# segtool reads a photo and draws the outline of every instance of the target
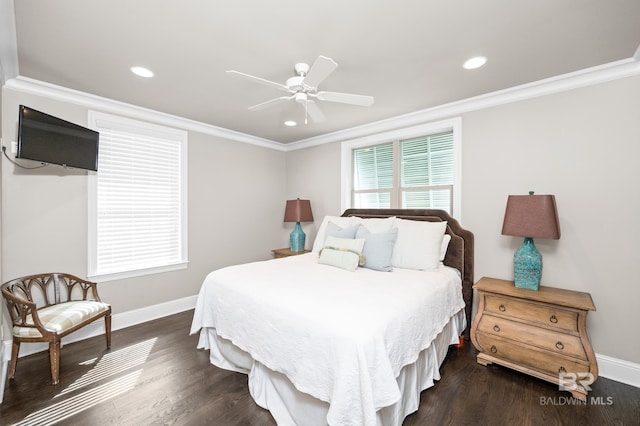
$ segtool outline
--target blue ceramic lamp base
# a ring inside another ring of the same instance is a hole
[[[534,245],[533,238],[525,237],[523,244],[514,254],[514,281],[516,287],[534,290],[538,290],[541,278],[542,264],[542,256]]]
[[[301,227],[300,222],[296,222],[294,229],[290,235],[290,250],[293,252],[299,252],[304,251],[305,246],[305,242],[306,236]]]

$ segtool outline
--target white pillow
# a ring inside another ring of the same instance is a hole
[[[392,267],[430,271],[436,271],[439,267],[443,236],[446,229],[447,221],[437,222],[407,220],[397,218],[394,225],[398,228],[398,234],[392,258]]]
[[[441,244],[440,259],[440,261],[444,261],[448,247],[449,244],[451,240],[451,235],[445,233]]]
[[[378,233],[382,233],[390,231],[394,226],[396,217],[381,218],[370,218],[352,217],[352,224],[359,224],[365,227],[370,232],[375,234]]]
[[[340,238],[329,235],[326,239],[325,245],[322,249],[318,261],[319,263],[337,267],[354,272],[360,264],[364,263],[361,256],[365,242],[365,239],[354,239]]]
[[[327,225],[330,221],[335,224],[342,228],[348,227],[352,225],[352,217],[325,216],[320,226],[316,235],[312,249],[312,251],[318,253],[323,247],[325,242],[326,232]]]

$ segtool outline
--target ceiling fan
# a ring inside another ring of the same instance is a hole
[[[326,118],[314,100],[332,102],[363,106],[371,106],[374,102],[374,98],[370,96],[336,92],[318,91],[318,86],[337,68],[338,64],[330,58],[320,55],[310,68],[307,63],[297,63],[294,67],[296,76],[291,77],[283,84],[275,82],[233,70],[228,70],[227,73],[252,81],[271,86],[288,93],[288,95],[275,98],[249,107],[250,111],[256,111],[292,100],[302,105],[305,109],[305,124],[307,115],[315,122],[324,122]]]

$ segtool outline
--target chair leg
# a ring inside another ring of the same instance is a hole
[[[55,385],[59,383],[59,365],[60,347],[60,343],[59,339],[54,341],[49,344],[50,361],[52,380],[52,385]]]
[[[108,314],[105,317],[105,329],[106,341],[107,349],[110,349],[111,345],[111,316],[112,315]]]
[[[13,340],[12,351],[9,373],[9,379],[14,379],[16,370],[17,362],[20,346],[20,342],[15,339]]]

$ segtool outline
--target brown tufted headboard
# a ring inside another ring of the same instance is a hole
[[[474,236],[472,232],[462,228],[458,221],[443,210],[421,209],[347,209],[342,215],[343,217],[352,216],[367,218],[381,218],[394,216],[402,219],[432,221],[447,221],[447,233],[451,235],[451,240],[444,261],[445,265],[458,269],[462,276],[462,291],[465,304],[465,312],[467,323],[467,327],[464,334],[466,340],[469,340],[469,332],[472,322],[471,313],[473,301],[474,267]]]

